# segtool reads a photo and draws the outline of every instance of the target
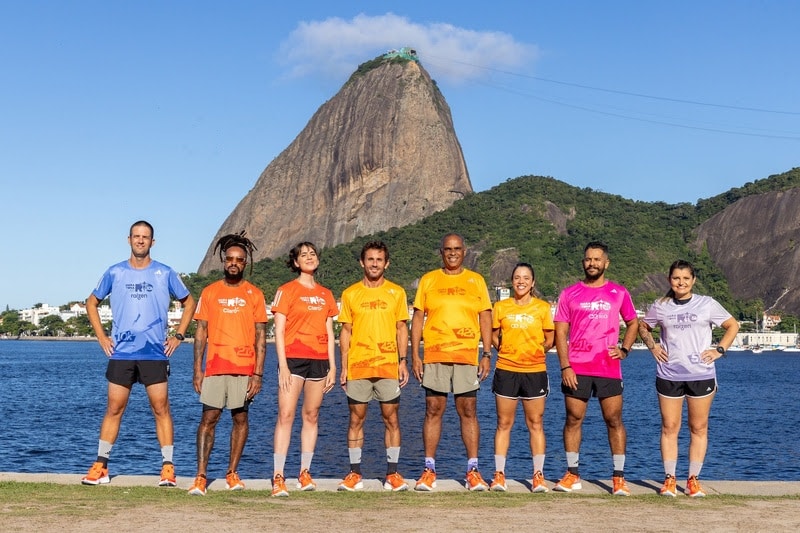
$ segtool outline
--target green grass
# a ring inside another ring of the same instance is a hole
[[[724,495],[707,497],[700,502],[688,498],[668,499],[654,494],[620,498],[609,495],[502,493],[489,493],[445,492],[422,494],[412,492],[402,493],[367,492],[351,493],[321,492],[296,492],[286,499],[273,499],[267,491],[249,490],[239,492],[211,491],[204,497],[189,497],[184,490],[150,487],[91,487],[46,483],[0,482],[0,513],[4,518],[41,516],[86,518],[96,516],[100,510],[104,514],[130,513],[138,510],[174,510],[178,508],[189,513],[193,511],[235,516],[241,513],[260,513],[290,509],[296,512],[304,511],[345,513],[358,510],[383,511],[418,509],[450,511],[463,507],[482,508],[496,512],[517,509],[535,502],[543,508],[569,500],[603,504],[606,509],[631,505],[638,502],[647,506],[681,508],[711,508],[730,507],[733,511],[736,507],[752,501],[800,500],[800,496],[783,496],[777,497]]]

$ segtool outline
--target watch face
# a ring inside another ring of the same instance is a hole
[[[717,352],[721,354],[723,354],[725,353],[725,349],[723,347],[719,346],[716,349]]]

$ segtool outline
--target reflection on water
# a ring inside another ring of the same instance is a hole
[[[99,426],[105,404],[105,358],[96,342],[0,341],[0,414],[5,430],[0,441],[0,471],[83,473],[95,458]],[[795,433],[800,420],[800,414],[786,394],[794,394],[796,377],[800,371],[800,356],[777,352],[756,355],[745,352],[731,354],[718,364],[720,389],[711,412],[709,453],[702,474],[705,479],[800,480],[800,445]],[[625,377],[624,417],[628,433],[626,476],[630,479],[659,479],[663,476],[659,448],[660,419],[654,387],[654,364],[648,352],[636,352],[622,364]],[[156,474],[160,467],[160,453],[144,389],[136,385],[110,460],[112,474]],[[175,460],[179,476],[192,476],[196,465],[195,434],[201,410],[191,384],[192,360],[191,345],[184,344],[173,357],[170,390],[175,427]],[[272,473],[272,439],[276,410],[274,393],[276,386],[274,347],[270,344],[263,391],[250,410],[250,436],[239,470],[244,478],[270,478]],[[318,477],[343,477],[348,468],[346,441],[348,412],[345,394],[338,387],[326,397],[320,415],[319,438],[311,472]],[[400,412],[403,435],[400,470],[408,478],[418,477],[423,465],[421,429],[424,412],[424,394],[413,377],[402,395]],[[551,388],[545,415],[545,429],[548,442],[545,476],[558,479],[566,469],[561,436],[564,414],[557,357],[552,353],[548,359]],[[580,474],[587,479],[610,478],[612,467],[605,428],[596,399],[591,401],[584,424]],[[455,410],[450,398],[436,463],[440,477],[461,479],[467,464]],[[381,477],[385,471],[383,428],[377,405],[371,405],[365,429],[363,468],[366,477]],[[491,376],[477,396],[481,431],[480,466],[485,478],[493,472],[494,399],[490,390]],[[514,427],[506,472],[510,478],[523,479],[531,476],[531,458],[521,408]],[[224,476],[228,456],[229,414],[223,413],[209,467],[209,477]],[[299,422],[297,418],[286,468],[288,476],[299,468]],[[685,422],[680,439],[679,478],[686,474],[688,434]]]

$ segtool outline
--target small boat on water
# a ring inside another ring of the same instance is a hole
[[[764,349],[762,346],[759,345],[755,345],[750,347],[750,351],[755,354],[758,354],[763,353]]]

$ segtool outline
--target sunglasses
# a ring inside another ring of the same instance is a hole
[[[246,263],[246,258],[240,257],[225,256],[225,262],[230,263],[242,264]]]

